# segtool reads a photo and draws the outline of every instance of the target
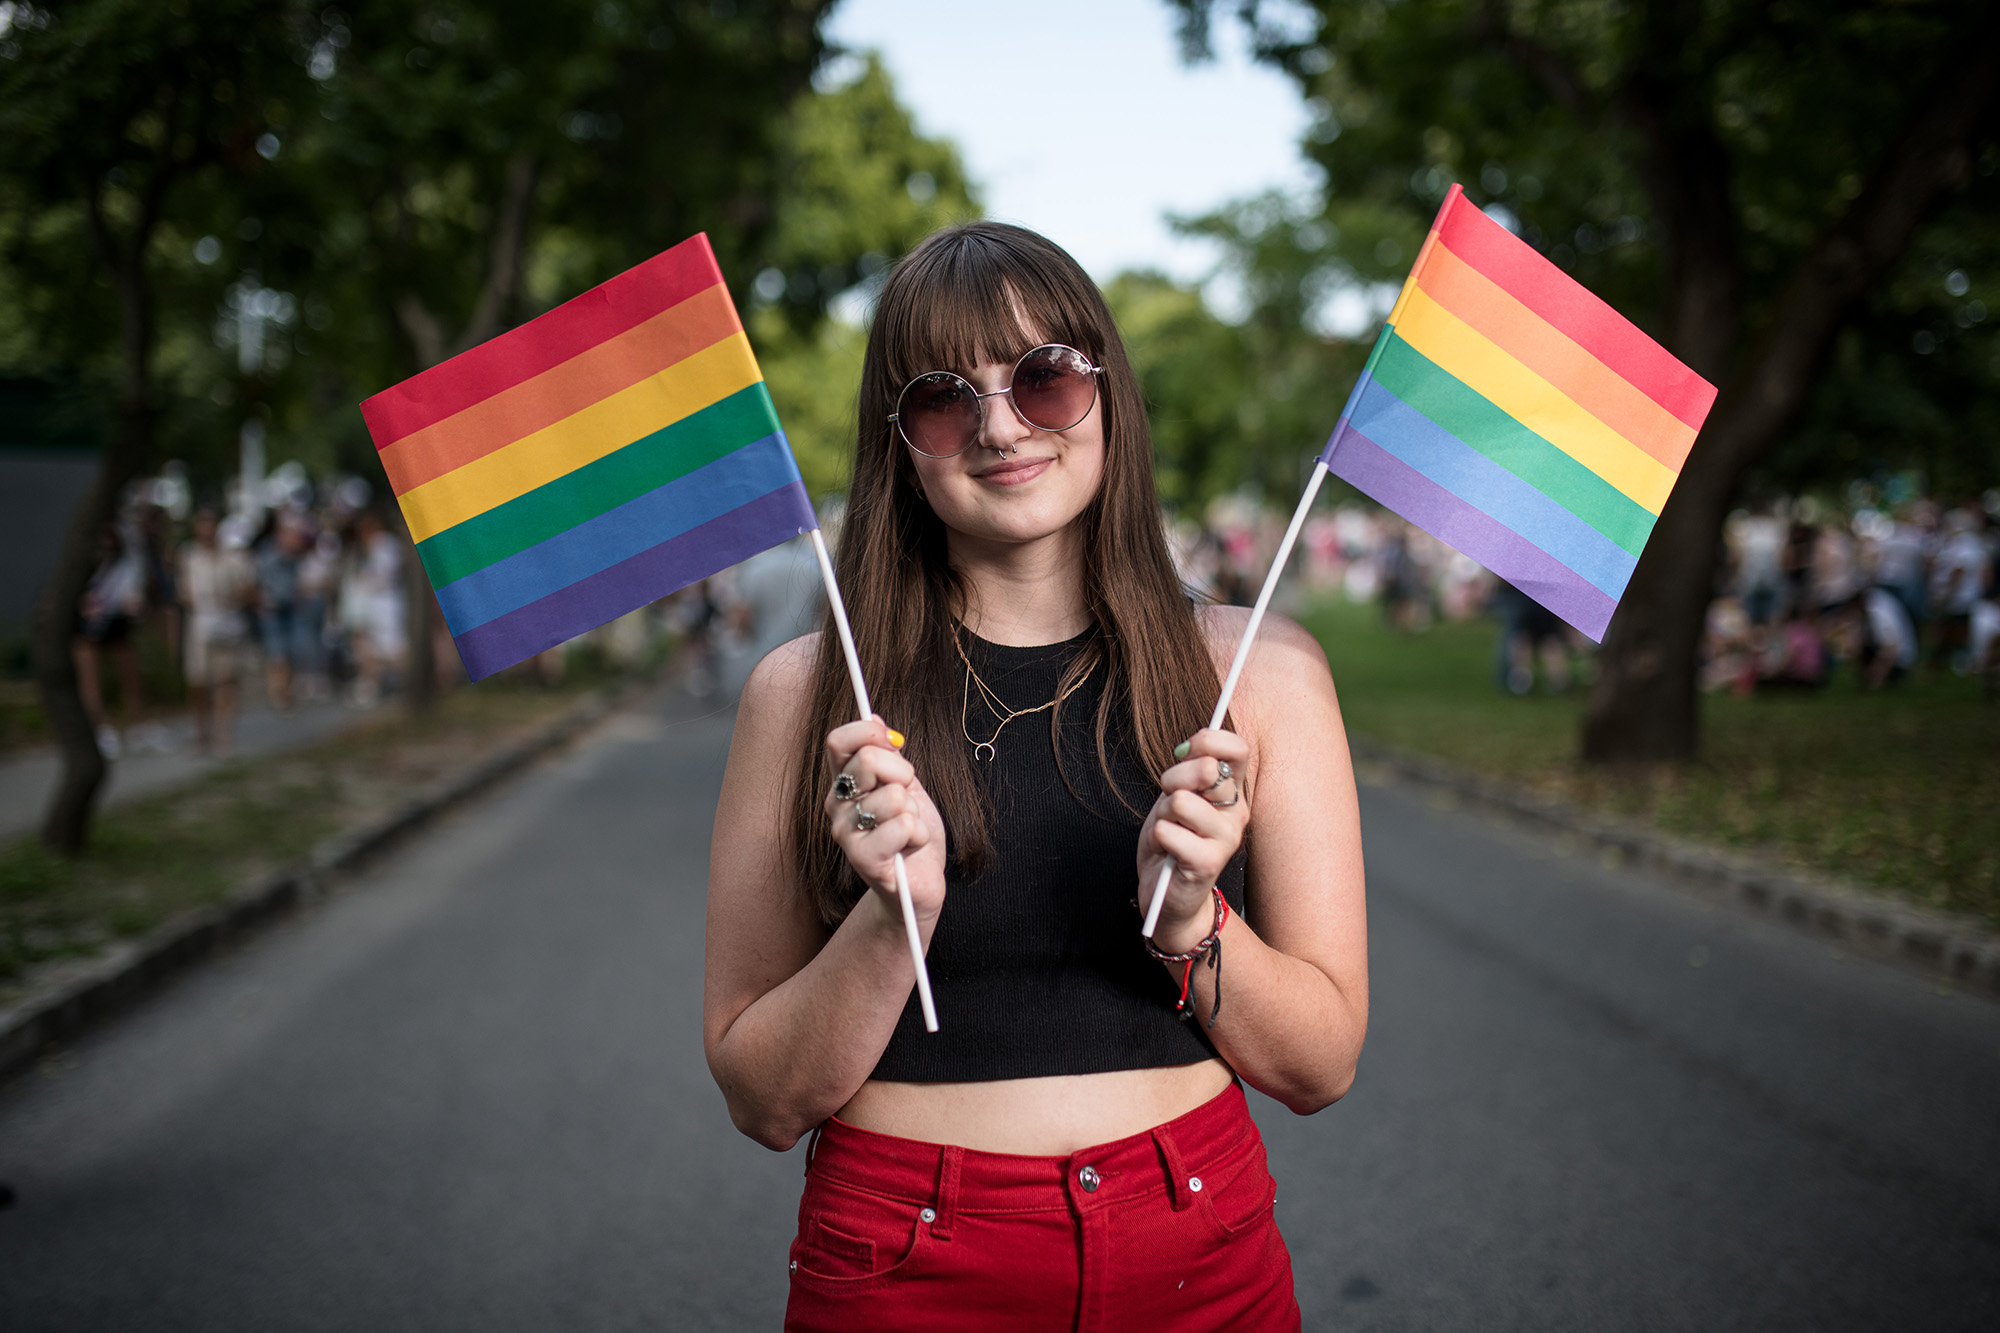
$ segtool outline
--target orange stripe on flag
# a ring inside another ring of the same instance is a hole
[[[717,285],[705,289],[637,325],[537,375],[494,394],[382,448],[378,453],[393,488],[399,496],[566,418],[742,331],[725,286]]]
[[[1674,472],[1680,471],[1697,432],[1591,353],[1441,244],[1430,249],[1427,263],[1418,272],[1417,285],[1433,300],[1564,393],[1594,417]]]

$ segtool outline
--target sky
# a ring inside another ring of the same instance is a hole
[[[1217,13],[1217,61],[1190,67],[1179,59],[1174,12],[1164,0],[843,0],[826,30],[831,41],[848,49],[877,49],[922,132],[955,141],[991,217],[1032,227],[1065,246],[1100,283],[1130,268],[1157,267],[1186,282],[1205,279],[1219,259],[1213,244],[1175,237],[1165,219],[1166,213],[1197,214],[1269,188],[1311,189],[1319,178],[1298,149],[1310,119],[1295,85],[1278,71],[1251,63],[1232,15]]]

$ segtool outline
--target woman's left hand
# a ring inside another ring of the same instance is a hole
[[[1172,857],[1175,868],[1154,937],[1155,946],[1167,953],[1184,952],[1205,937],[1213,924],[1212,888],[1241,845],[1251,810],[1241,778],[1249,757],[1248,745],[1240,736],[1225,730],[1203,729],[1188,742],[1187,755],[1161,775],[1162,793],[1147,816],[1138,841],[1139,903],[1142,914],[1149,905],[1164,857]]]

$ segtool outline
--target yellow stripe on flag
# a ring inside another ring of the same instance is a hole
[[[761,376],[745,334],[737,333],[561,420],[400,495],[400,502],[414,540],[419,542],[585,466],[757,382]]]
[[[1406,293],[1396,331],[1412,347],[1525,426],[1558,447],[1654,515],[1660,512],[1678,475],[1597,418],[1569,396],[1416,288]]]

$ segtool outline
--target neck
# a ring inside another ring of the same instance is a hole
[[[969,596],[961,618],[970,631],[989,642],[1009,646],[1031,646],[1061,642],[1087,630],[1092,620],[1084,597],[1080,551],[1074,526],[1029,543],[992,543],[966,537],[954,532],[950,536],[950,557],[954,568],[969,584]]]

